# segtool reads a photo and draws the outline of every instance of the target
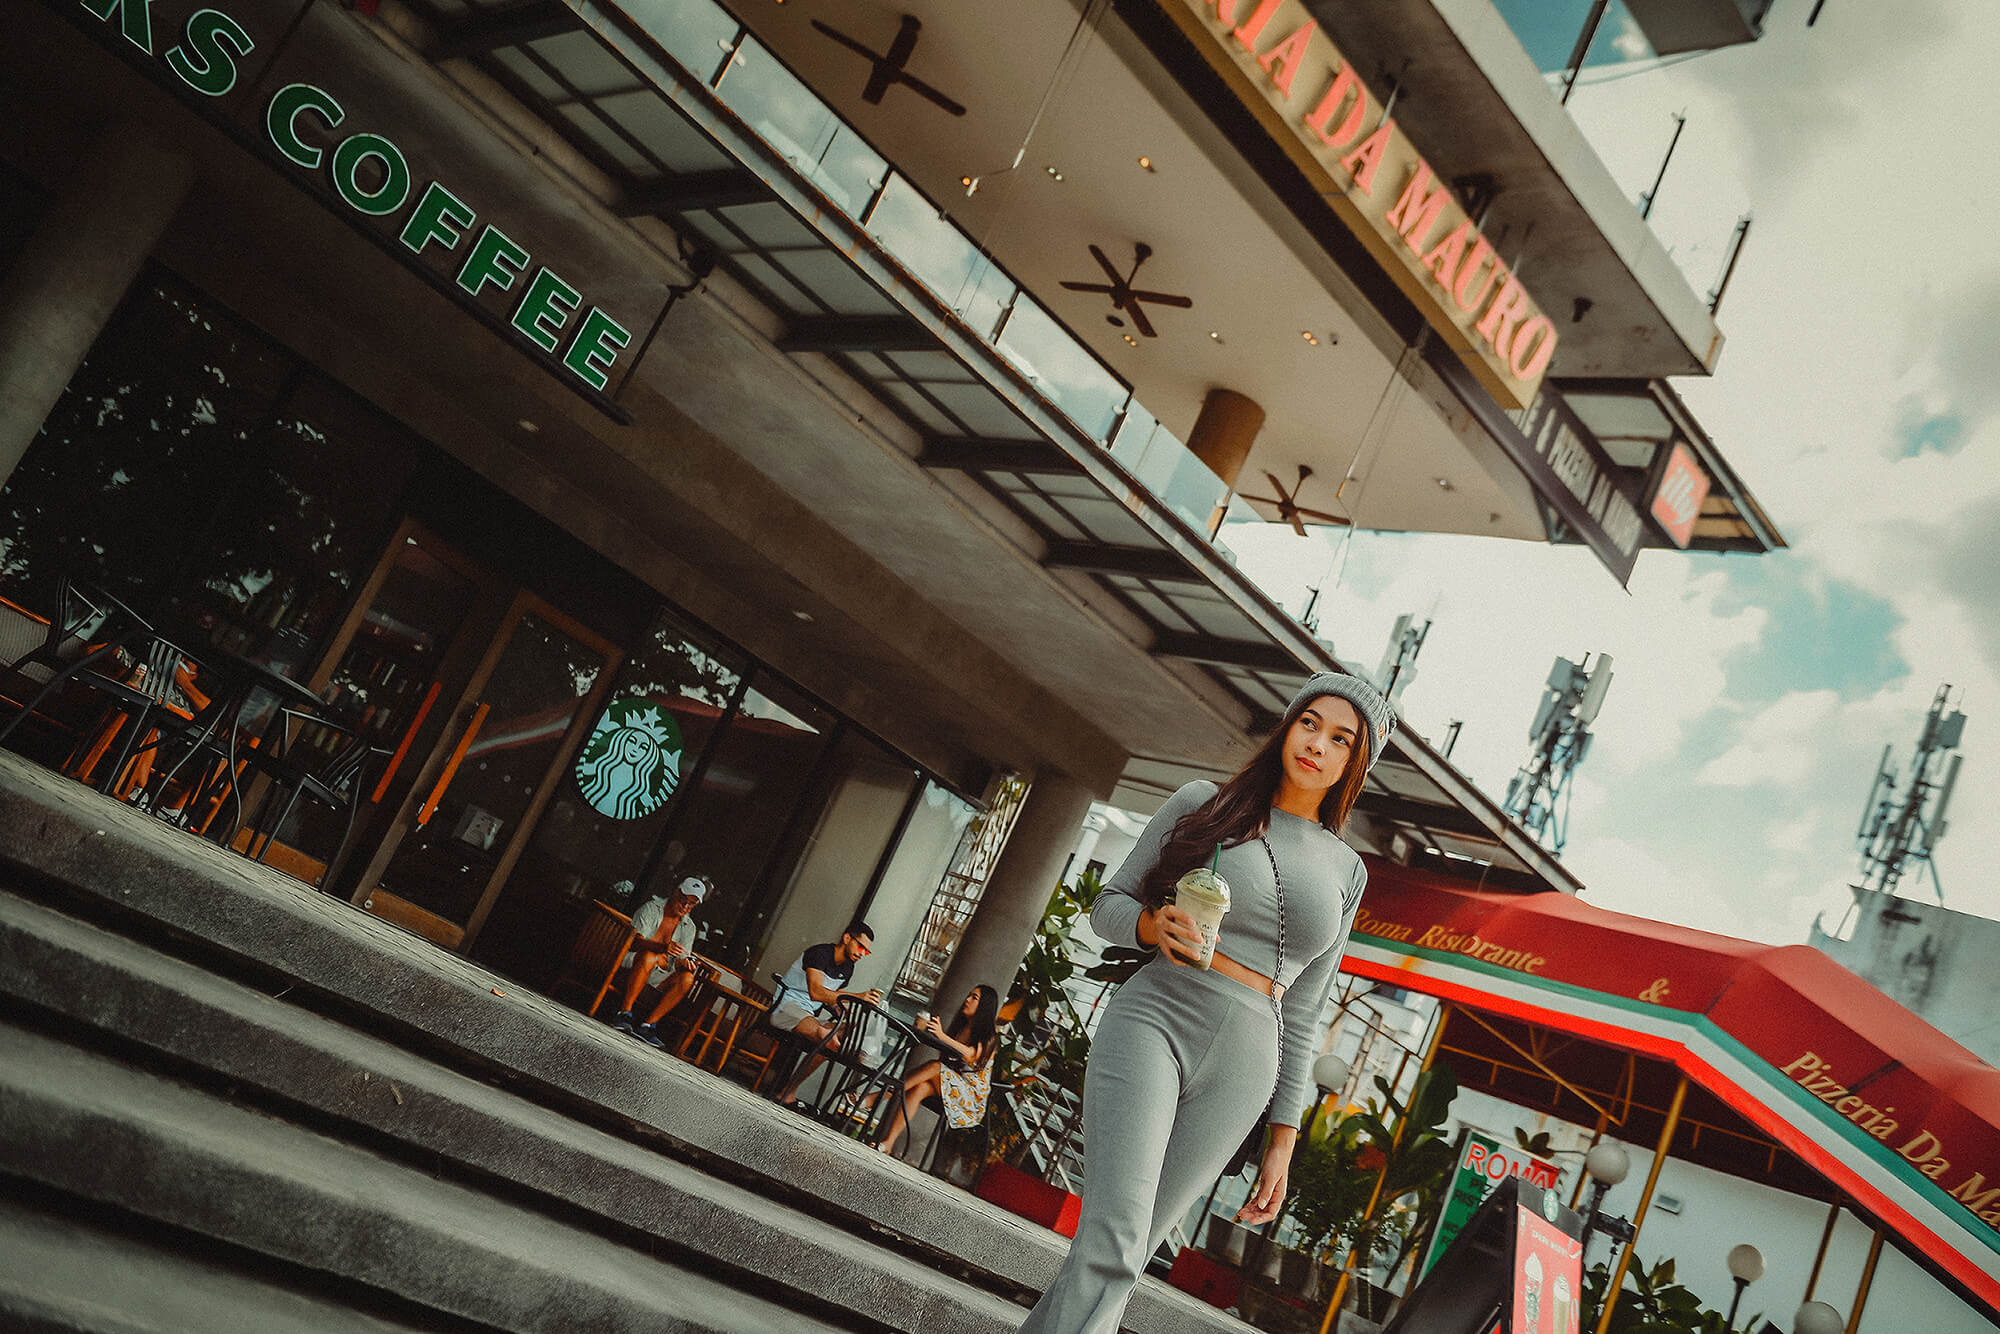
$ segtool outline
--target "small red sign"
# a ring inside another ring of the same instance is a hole
[[[1685,444],[1676,442],[1651,501],[1650,512],[1665,533],[1681,548],[1687,548],[1704,501],[1710,489],[1709,479]]]

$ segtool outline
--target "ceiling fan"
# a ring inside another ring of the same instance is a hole
[[[1153,253],[1151,246],[1142,242],[1135,244],[1135,258],[1130,274],[1120,274],[1100,248],[1093,244],[1087,248],[1108,279],[1109,283],[1061,282],[1059,286],[1072,291],[1110,295],[1114,311],[1124,311],[1142,337],[1153,338],[1157,335],[1140,304],[1145,303],[1181,309],[1191,308],[1193,303],[1188,296],[1135,289],[1131,286],[1139,269]],[[1114,314],[1106,316],[1107,322],[1116,327],[1124,327],[1125,320]]]
[[[1351,526],[1351,519],[1297,504],[1296,497],[1313,471],[1309,465],[1301,464],[1298,468],[1298,481],[1288,492],[1275,474],[1265,470],[1264,476],[1268,479],[1277,498],[1266,498],[1240,493],[1242,499],[1253,503],[1272,506],[1278,510],[1278,521],[1288,523],[1299,536],[1306,536],[1305,519],[1313,519],[1340,526]]]
[[[906,13],[901,19],[898,31],[886,53],[878,53],[856,39],[817,19],[811,21],[814,28],[830,39],[869,60],[871,67],[870,76],[861,98],[867,103],[879,105],[890,88],[902,84],[955,117],[963,117],[968,112],[965,106],[907,72],[905,67],[916,46],[921,29],[921,21]]]

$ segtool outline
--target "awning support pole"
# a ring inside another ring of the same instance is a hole
[[[1870,1291],[1885,1238],[1884,1229],[1876,1226],[1859,1282],[1846,1328],[1846,1334],[1857,1334]]]
[[[1663,1126],[1640,1200],[1632,1221],[1632,1236],[1621,1253],[1607,1286],[1605,1300],[1595,1334],[1607,1334],[1627,1270],[1632,1257],[1662,1169],[1676,1131],[1688,1089],[1688,1079],[1684,1073],[1679,1078]]]
[[[1342,1267],[1319,1330],[1319,1334],[1329,1334],[1343,1301],[1351,1279],[1351,1267],[1354,1261],[1354,1249],[1350,1248],[1346,1263]],[[1442,1003],[1437,1020],[1427,1040],[1419,1071],[1419,1079],[1433,1064],[1454,1007],[1447,1001]],[[1386,1180],[1389,1165],[1386,1160],[1377,1177],[1370,1201],[1363,1215],[1363,1229],[1379,1204]],[[1391,1156],[1399,1145],[1413,1109],[1413,1102],[1398,1119],[1391,1146]]]
[[[1812,1301],[1841,1210],[1841,1204],[1837,1199],[1830,1206],[1825,1226],[1807,1283],[1802,1301]]]

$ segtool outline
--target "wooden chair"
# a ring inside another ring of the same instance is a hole
[[[712,965],[691,997],[682,1004],[693,1017],[675,1053],[700,1067],[707,1066],[710,1049],[720,1042],[720,1049],[711,1068],[721,1074],[734,1057],[742,1056],[744,1067],[755,1067],[760,1075],[768,1065],[775,1044],[763,1044],[762,1050],[753,1050],[751,1043],[768,1028],[763,1022],[771,1007],[770,993],[735,974]],[[695,1047],[695,1055],[689,1059],[689,1048]]]
[[[588,919],[572,943],[565,978],[581,987],[595,988],[585,1015],[594,1017],[610,989],[637,934],[630,918],[601,901],[593,901]]]

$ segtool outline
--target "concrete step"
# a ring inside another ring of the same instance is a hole
[[[359,1293],[388,1294],[393,1309],[480,1328],[552,1328],[537,1292],[561,1292],[566,1309],[593,1311],[592,1328],[828,1328],[993,1331],[1012,1329],[1066,1252],[1063,1239],[669,1057],[274,872],[194,840],[91,792],[0,754],[0,1006],[6,1007],[5,1170],[55,1200],[150,1219],[212,1240],[251,1267],[276,1263],[286,1284],[308,1274],[363,1311]],[[1238,1330],[1244,1325],[1149,1279],[1134,1297],[1127,1324],[1150,1331]],[[120,1152],[163,1167],[161,1191],[136,1195],[90,1165]],[[346,1229],[397,1236],[431,1260],[404,1267],[362,1244],[335,1245]],[[339,1225],[307,1235],[254,1204],[283,1197]],[[224,1183],[236,1211],[220,1217],[202,1207],[202,1182]],[[237,1135],[258,1153],[231,1166],[229,1144]],[[687,1292],[662,1313],[659,1293]]]

